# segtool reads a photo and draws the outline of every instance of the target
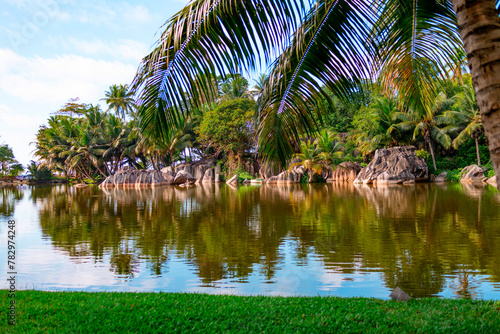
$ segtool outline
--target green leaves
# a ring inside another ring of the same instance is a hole
[[[219,75],[243,73],[257,69],[261,65],[271,65],[269,74],[259,87],[262,92],[258,104],[258,138],[259,151],[267,162],[279,162],[283,167],[300,148],[299,139],[314,133],[323,122],[326,106],[333,104],[328,90],[344,101],[361,92],[365,82],[377,78],[386,91],[397,98],[400,108],[425,113],[430,111],[439,87],[439,82],[450,68],[456,68],[463,58],[453,10],[449,1],[431,0],[402,1],[398,0],[367,1],[361,0],[318,0],[308,3],[304,0],[271,1],[243,0],[194,0],[165,23],[165,29],[153,51],[143,59],[132,86],[138,93],[140,126],[143,131],[161,139],[168,138],[170,129],[179,128],[179,121],[203,104],[217,99],[213,83]]]
[[[132,86],[139,91],[138,101],[140,106],[141,126],[144,130],[154,131],[159,134],[166,133],[165,128],[176,126],[176,121],[194,107],[200,107],[200,103],[215,97],[209,83],[218,76],[253,69],[260,65],[263,57],[267,62],[279,54],[290,41],[289,37],[297,27],[303,15],[306,6],[303,0],[292,1],[210,0],[196,0],[191,2],[181,11],[166,22],[164,31],[154,50],[144,58]],[[201,74],[206,80],[196,80]]]
[[[368,37],[370,22],[373,22],[374,13],[364,1],[318,1],[309,11],[302,26],[296,31],[291,46],[287,48],[274,64],[259,101],[259,149],[267,160],[279,161],[283,166],[298,147],[300,138],[309,135],[317,129],[325,113],[324,106],[319,100],[326,100],[328,104],[333,104],[326,89],[328,89],[343,100],[347,100],[349,95],[361,89],[361,79],[367,76],[369,71],[369,57],[363,54],[363,50],[369,50],[366,41]]]
[[[242,156],[244,152],[253,148],[254,144],[254,131],[252,122],[255,111],[255,102],[250,99],[237,99],[221,103],[218,107],[206,113],[200,125],[199,132],[199,140],[208,148],[215,150],[214,156],[218,156],[222,153],[230,156],[235,155]]]
[[[419,112],[428,112],[433,103],[439,88],[439,80],[446,76],[448,69],[456,67],[463,53],[463,49],[456,23],[455,14],[449,1],[431,0],[416,0],[412,1],[386,0],[379,3],[380,14],[373,30],[373,37],[376,45],[377,55],[374,68],[375,73],[387,94],[395,94],[404,109],[409,110],[419,110]]]

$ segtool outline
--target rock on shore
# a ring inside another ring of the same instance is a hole
[[[369,184],[373,183],[382,184],[401,184],[408,181],[421,182],[429,180],[428,167],[424,160],[415,156],[415,146],[407,146],[403,147],[399,146],[386,149],[379,149],[375,151],[375,155],[372,161],[364,168],[360,171],[354,182],[356,184]]]
[[[133,188],[152,187],[166,185],[172,185],[193,184],[196,182],[221,182],[220,171],[220,167],[216,165],[216,160],[203,160],[194,162],[181,164],[174,168],[170,167],[164,167],[161,171],[151,170],[136,170],[135,168],[128,166],[118,170],[115,174],[108,177],[98,186],[104,188],[120,187],[127,188]]]
[[[346,161],[339,164],[336,169],[331,172],[331,174],[327,180],[327,182],[342,182],[353,183],[359,173],[363,167],[359,163]]]
[[[461,173],[463,173],[461,179],[460,178],[460,183],[467,184],[474,184],[472,183],[480,184],[485,177],[483,168],[475,164],[472,165],[468,166],[467,166],[462,169]]]
[[[119,170],[113,175],[107,177],[99,186],[100,188],[121,187],[152,187],[165,185],[170,183],[164,178],[162,171],[150,170],[137,170],[132,167],[128,166]]]

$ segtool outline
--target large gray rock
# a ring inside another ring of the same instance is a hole
[[[193,183],[197,180],[187,171],[185,170],[181,170],[177,172],[174,179],[171,183],[173,185],[178,185],[186,183]]]
[[[346,161],[339,164],[332,172],[330,176],[327,180],[327,182],[342,182],[353,183],[356,178],[358,174],[363,168],[359,163],[355,162],[350,162]]]
[[[281,173],[277,176],[277,183],[288,183],[286,184],[295,183],[300,183],[301,179],[304,175],[306,171],[304,167],[302,166],[295,166],[290,170],[288,170]]]
[[[398,147],[376,150],[374,158],[368,165],[360,171],[354,182],[356,184],[368,184],[372,183],[383,184],[401,184],[407,181],[429,181],[427,165],[423,159],[419,158],[415,155],[415,146]]]
[[[202,181],[204,183],[217,183],[222,181],[221,177],[217,170],[220,170],[220,167],[216,166],[217,167],[210,168],[206,170],[203,176]]]
[[[168,182],[172,182],[174,180],[176,173],[173,167],[166,167],[160,170],[162,171],[163,176]]]
[[[126,167],[117,171],[115,174],[108,177],[98,186],[101,188],[124,187],[153,187],[157,186],[166,185],[170,183],[165,179],[162,172],[154,170],[137,170],[131,167]]]
[[[276,175],[275,173],[275,169],[272,167],[266,164],[262,164],[260,167],[259,172],[259,177],[265,179],[267,179],[271,177]]]
[[[276,176],[271,176],[271,177],[267,179],[266,178],[264,183],[267,184],[277,184],[278,182],[278,177]]]
[[[443,172],[441,173],[437,176],[434,178],[434,182],[437,183],[443,183],[447,181],[447,172]]]
[[[486,183],[493,186],[497,188],[497,177],[495,176],[492,177],[486,180]]]
[[[181,164],[177,165],[175,169],[178,172],[182,170],[186,171],[196,179],[200,180],[200,179],[204,178],[204,175],[206,171],[207,170],[214,167],[216,165],[217,161],[214,159],[210,159],[206,160],[202,160],[191,162]]]
[[[467,166],[463,168],[461,172],[462,176],[460,180],[460,183],[467,184],[480,184],[484,178],[484,169],[481,167],[477,165],[473,164],[474,165]]]
[[[229,185],[231,185],[236,186],[238,183],[238,175],[235,175],[229,179],[226,183]]]

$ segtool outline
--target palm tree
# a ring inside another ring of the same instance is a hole
[[[375,98],[365,110],[360,110],[355,118],[356,129],[353,136],[360,152],[364,155],[370,154],[380,148],[395,146],[405,142],[406,140],[404,131],[397,125],[401,123],[409,120],[409,114],[400,111],[394,98],[390,98],[380,96]]]
[[[451,139],[445,126],[452,123],[453,119],[447,114],[448,111],[443,110],[444,106],[450,103],[450,100],[446,97],[444,93],[440,93],[435,99],[433,104],[428,108],[421,107],[410,111],[407,119],[393,126],[403,132],[412,129],[413,131],[413,140],[416,140],[420,135],[428,146],[431,155],[434,169],[437,170],[435,159],[435,155],[433,145],[433,141],[448,149],[451,145]]]
[[[254,80],[255,83],[254,88],[256,91],[256,96],[260,96],[262,93],[264,89],[265,83],[267,79],[267,75],[265,73],[261,73],[258,77],[258,78]]]
[[[344,146],[338,137],[337,133],[324,129],[317,134],[315,140],[316,148],[320,151],[319,155],[321,159],[323,164],[332,166],[335,165],[338,160],[342,158],[345,154],[343,150]]]
[[[295,154],[294,158],[300,160],[290,165],[289,170],[291,171],[294,167],[299,166],[303,166],[308,172],[309,178],[309,182],[313,182],[315,174],[321,175],[322,171],[325,166],[322,162],[323,158],[321,155],[321,151],[315,143],[315,140],[311,141],[305,140],[301,142],[300,152]]]
[[[247,98],[251,97],[251,93],[248,90],[248,80],[238,74],[230,77],[227,79],[221,82],[220,88],[221,100],[224,101],[237,99],[242,98]]]
[[[109,87],[109,91],[105,91],[105,98],[103,98],[108,105],[108,110],[114,110],[115,114],[125,120],[125,114],[131,114],[134,110],[135,102],[133,97],[135,93],[129,89],[128,85],[118,85],[114,84]]]
[[[455,96],[459,109],[458,111],[449,111],[445,114],[456,121],[448,127],[450,132],[457,132],[458,134],[452,143],[454,148],[456,149],[461,145],[469,138],[471,138],[475,140],[478,165],[481,165],[479,146],[479,138],[483,132],[482,121],[475,99],[475,94],[471,84],[467,84],[463,86],[463,91]]]
[[[333,1],[325,0],[312,1],[310,5],[304,0],[235,1],[231,0],[194,0],[165,24],[165,29],[155,49],[145,57],[134,81],[134,88],[139,89],[142,117],[150,123],[160,119],[155,113],[179,114],[187,112],[200,94],[194,90],[194,76],[199,73],[220,73],[227,68],[235,72],[256,69],[262,56],[268,63],[274,61],[260,100],[260,116],[259,139],[261,150],[269,158],[286,163],[303,134],[309,134],[319,126],[316,102],[318,95],[327,97],[322,87],[330,88],[337,96],[345,96],[357,89],[355,83],[371,72],[380,77],[386,89],[396,91],[406,110],[413,109],[415,103],[431,104],[438,87],[433,82],[449,67],[456,46],[464,42],[475,87],[495,170],[500,173],[500,91],[498,66],[500,43],[496,33],[500,30],[500,20],[493,0],[472,3],[465,0],[366,1],[348,0]],[[161,127],[168,123],[157,122],[154,126]],[[370,70],[374,64],[377,71]]]

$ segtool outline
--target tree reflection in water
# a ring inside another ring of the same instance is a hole
[[[0,186],[0,196],[1,200],[0,207],[0,218],[11,219],[14,215],[16,203],[23,199],[24,195],[23,187],[5,186]]]
[[[360,272],[381,272],[387,288],[393,289],[397,286],[416,297],[433,296],[443,290],[447,277],[455,277],[453,288],[457,296],[469,298],[478,296],[473,274],[488,275],[493,282],[500,282],[500,247],[499,194],[491,189],[471,189],[456,185],[424,185],[378,187],[335,184],[272,186],[252,186],[233,188],[223,185],[205,184],[190,188],[166,187],[150,189],[116,189],[103,191],[93,188],[75,188],[60,186],[32,190],[32,198],[39,203],[42,232],[71,257],[91,257],[98,262],[106,262],[105,256],[109,255],[110,268],[118,275],[132,279],[141,261],[146,263],[153,276],[165,275],[172,256],[181,257],[194,266],[203,284],[209,286],[222,279],[233,279],[244,283],[257,267],[258,274],[271,282],[284,258],[282,246],[285,240],[293,240],[295,261],[305,265],[310,254],[316,254],[329,272],[345,274]],[[464,273],[463,268],[472,269]]]

